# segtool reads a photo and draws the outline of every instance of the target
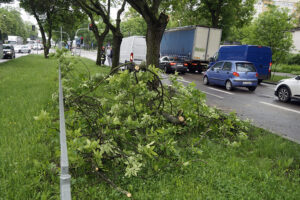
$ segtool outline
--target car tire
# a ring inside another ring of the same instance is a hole
[[[30,55],[31,51],[31,50],[29,50],[28,52]]]
[[[227,80],[225,84],[225,86],[226,90],[231,91],[233,89],[232,84],[230,80]]]
[[[203,82],[205,85],[209,85],[209,81],[207,76],[204,76],[203,81]]]
[[[290,96],[291,94],[289,88],[285,86],[283,86],[279,88],[278,91],[278,97],[279,101],[283,102],[287,102],[290,101]]]
[[[167,75],[169,72],[169,70],[167,66],[164,66],[164,71]]]
[[[252,86],[248,87],[248,90],[252,92],[256,90],[256,86]]]
[[[258,79],[258,84],[261,84],[263,80],[262,79]]]

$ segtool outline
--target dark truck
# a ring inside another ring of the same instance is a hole
[[[222,46],[219,50],[210,60],[211,61],[209,65],[210,66],[212,66],[215,62],[220,61],[228,60],[235,61],[247,61],[253,63],[258,73],[258,83],[262,82],[262,80],[269,79],[271,74],[272,58],[272,52],[270,47],[263,46],[249,45],[239,45],[235,46],[233,45],[231,46]]]
[[[209,58],[213,56],[219,49],[222,32],[222,29],[211,28],[199,26],[186,26],[184,27],[179,27],[166,30],[163,35],[160,47],[160,53],[161,57],[165,56],[169,56],[183,58],[186,60],[185,64],[188,68],[191,73],[197,71],[200,73],[205,70],[209,62]]]

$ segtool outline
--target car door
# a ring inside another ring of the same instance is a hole
[[[220,80],[220,84],[225,85],[226,79],[227,81],[230,77],[231,73],[230,73],[232,69],[232,63],[230,62],[225,62],[222,69],[220,70],[219,74]]]
[[[300,98],[300,76],[298,76],[292,80],[289,85],[290,88],[293,96],[296,97]]]
[[[209,81],[214,84],[221,84],[220,78],[221,80],[220,73],[221,68],[222,70],[223,62],[217,62],[216,64],[211,67],[208,78],[209,78]]]
[[[164,57],[162,57],[160,61],[159,66],[160,69],[164,69],[165,67],[169,62],[169,58],[166,56]]]

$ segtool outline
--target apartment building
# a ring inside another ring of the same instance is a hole
[[[268,5],[274,5],[280,8],[287,8],[289,12],[289,14],[292,14],[296,9],[296,3],[300,1],[300,0],[258,0],[256,4],[254,5],[256,12],[254,18],[257,18],[259,14],[267,10],[268,9]]]

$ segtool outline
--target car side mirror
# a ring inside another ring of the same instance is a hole
[[[298,76],[294,79],[299,80],[300,80],[300,76]]]

